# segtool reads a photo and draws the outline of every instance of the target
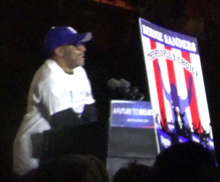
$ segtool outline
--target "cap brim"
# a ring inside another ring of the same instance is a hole
[[[88,33],[80,34],[76,34],[72,35],[73,37],[72,41],[73,39],[73,42],[71,43],[76,44],[82,42],[87,42],[91,40],[92,38],[93,37],[91,32],[86,32]]]
[[[88,32],[80,35],[83,35],[84,38],[79,42],[86,42],[91,40],[93,36],[91,32]]]

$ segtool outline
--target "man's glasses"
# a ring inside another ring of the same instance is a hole
[[[76,44],[66,44],[62,46],[68,46],[72,45],[75,46],[79,51],[83,45],[84,46],[86,45],[84,43],[80,43]]]
[[[79,49],[83,46],[85,46],[85,44],[83,43],[80,43],[76,44],[72,44],[78,49]]]

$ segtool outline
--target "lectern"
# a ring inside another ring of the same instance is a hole
[[[155,128],[154,117],[154,113],[151,107],[151,103],[143,101],[131,101],[115,100],[111,101],[109,124],[108,146],[107,157],[107,167],[110,177],[114,177],[113,176],[117,170],[132,161],[150,166],[154,162],[155,158],[160,151],[157,132]]]

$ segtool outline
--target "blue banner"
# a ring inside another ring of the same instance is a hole
[[[115,100],[111,101],[111,127],[123,127],[142,128],[154,128],[154,113],[152,109],[151,104],[150,102],[136,101],[118,101]]]

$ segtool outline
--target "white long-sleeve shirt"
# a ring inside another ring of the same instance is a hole
[[[30,89],[28,97],[28,103],[27,112],[23,119],[14,141],[13,152],[13,171],[18,174],[22,175],[33,169],[37,168],[39,164],[39,159],[34,158],[32,150],[32,144],[30,136],[36,133],[42,133],[43,131],[51,129],[49,122],[49,117],[57,112],[70,108],[73,108],[74,111],[78,113],[82,113],[85,104],[91,104],[95,102],[93,97],[90,83],[88,78],[86,72],[83,67],[78,67],[73,70],[74,74],[69,74],[65,73],[63,69],[53,60],[49,59],[38,69],[34,76]]]

